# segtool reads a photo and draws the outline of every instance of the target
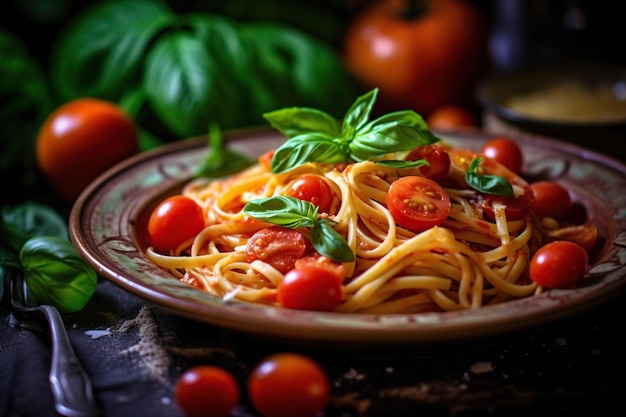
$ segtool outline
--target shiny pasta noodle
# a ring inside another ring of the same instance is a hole
[[[195,282],[196,286],[221,298],[276,305],[276,288],[285,275],[269,264],[260,260],[248,261],[245,252],[246,244],[251,235],[269,224],[259,221],[247,221],[242,209],[245,202],[255,199],[283,195],[290,185],[305,173],[323,177],[332,188],[334,197],[330,218],[335,222],[334,229],[343,236],[356,256],[355,262],[345,263],[346,278],[342,284],[343,299],[336,312],[382,314],[471,309],[529,296],[540,291],[540,287],[527,278],[527,268],[534,248],[540,246],[542,234],[532,215],[513,221],[507,221],[503,206],[494,206],[495,222],[486,222],[470,200],[477,193],[470,189],[445,188],[451,203],[448,218],[440,225],[418,233],[397,226],[386,205],[386,196],[391,183],[399,177],[398,170],[368,161],[339,166],[309,163],[283,174],[273,174],[258,164],[236,175],[220,180],[197,179],[187,183],[181,193],[196,200],[203,208],[208,226],[192,240],[166,255],[149,248],[146,253],[149,259],[185,282]]]

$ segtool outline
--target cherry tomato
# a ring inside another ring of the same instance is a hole
[[[286,192],[286,195],[310,202],[314,205],[318,207],[320,212],[329,213],[333,202],[333,193],[331,187],[322,176],[311,174],[304,174],[290,186]]]
[[[163,201],[153,210],[148,221],[148,233],[152,244],[158,252],[167,252],[171,249],[175,249],[180,245],[196,236],[205,226],[202,208],[192,199],[188,197],[180,195],[176,195],[168,198]]]
[[[461,102],[472,98],[476,82],[489,69],[488,28],[485,17],[467,1],[451,0],[418,1],[396,0],[384,0],[373,2],[353,17],[344,34],[344,56],[347,67],[355,77],[366,89],[379,88],[379,105],[383,112],[409,108],[426,115],[433,109],[446,103]]]
[[[282,273],[286,273],[294,268],[296,260],[313,251],[312,243],[299,231],[278,226],[272,226],[260,230],[253,235],[248,241],[245,251],[247,260],[251,262],[255,260],[261,260],[271,265]]]
[[[335,272],[323,267],[311,264],[297,269],[293,269],[286,273],[283,279],[279,284],[277,288],[277,300],[281,307],[305,310],[322,311],[330,311],[339,305],[342,299],[342,289],[341,282],[338,278]]]
[[[447,177],[450,166],[450,158],[446,150],[442,147],[438,145],[425,145],[417,148],[409,153],[405,159],[408,160],[417,160],[424,159],[429,162],[429,166],[423,166],[419,167],[419,172],[425,177],[433,180],[434,181],[440,181]]]
[[[556,182],[548,181],[541,181],[530,184],[534,194],[534,201],[531,208],[538,217],[549,217],[560,221],[568,215],[572,208],[572,201],[569,192],[562,186]]]
[[[178,405],[188,417],[224,417],[229,415],[239,402],[240,390],[237,382],[231,373],[221,368],[208,365],[198,365],[187,370],[178,378],[175,388],[175,397]]]
[[[400,178],[392,183],[387,195],[387,204],[390,212],[397,224],[414,232],[420,232],[444,222],[449,214],[451,204],[448,195],[440,185],[428,178],[416,176],[409,176]]]
[[[426,122],[429,128],[435,130],[452,130],[460,128],[477,127],[478,123],[473,113],[468,109],[464,107],[456,105],[444,105],[438,107],[431,112],[426,119]]]
[[[517,194],[511,197],[479,193],[478,202],[482,208],[485,216],[489,219],[493,220],[495,216],[493,208],[494,203],[498,203],[505,206],[505,212],[508,220],[517,220],[523,218],[527,213],[534,199],[532,190],[526,181],[521,177],[497,161],[474,152],[470,150],[459,148],[455,148],[448,151],[451,161],[451,176],[457,178],[458,181],[465,183],[464,177],[471,161],[476,158],[483,158],[478,171],[484,174],[495,175],[503,177],[509,181],[514,188],[518,190]]]
[[[38,167],[58,195],[65,201],[72,202],[88,184],[107,169],[138,152],[138,135],[134,123],[117,105],[103,100],[88,98],[81,98],[63,104],[48,116],[39,130],[36,141],[36,159]]]
[[[520,147],[514,140],[504,137],[495,137],[486,142],[481,150],[481,154],[497,161],[515,173],[518,174],[522,172],[523,162],[523,154]]]
[[[330,397],[330,387],[328,376],[318,363],[306,356],[294,353],[279,353],[267,357],[260,361],[252,371],[248,379],[248,393],[251,401],[257,410],[266,417],[314,417],[326,407]]]
[[[568,241],[553,241],[540,248],[532,257],[529,270],[531,279],[538,284],[550,288],[562,288],[569,287],[581,280],[584,276],[588,267],[588,254],[582,247],[575,243]]]

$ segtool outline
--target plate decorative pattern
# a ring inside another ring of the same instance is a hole
[[[173,193],[191,178],[196,167],[208,152],[206,138],[191,139],[174,143],[136,156],[119,164],[96,179],[77,199],[70,216],[71,239],[83,257],[105,278],[151,303],[181,316],[238,331],[269,338],[331,348],[339,343],[343,346],[401,346],[458,341],[500,334],[544,323],[584,311],[624,291],[626,281],[626,166],[618,161],[569,143],[540,137],[520,135],[517,139],[525,155],[525,177],[558,180],[573,191],[575,202],[598,227],[603,244],[595,255],[585,284],[576,289],[552,290],[537,296],[467,311],[400,315],[373,315],[311,312],[271,307],[235,301],[225,301],[180,282],[148,260],[143,253],[142,235],[145,231],[146,213],[169,193]],[[233,149],[253,157],[278,146],[285,138],[270,129],[252,129],[228,133],[226,138]],[[443,138],[454,145],[477,150],[489,137],[481,132],[442,133]]]

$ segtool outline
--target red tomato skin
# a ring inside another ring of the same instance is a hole
[[[418,168],[421,175],[434,181],[440,181],[446,178],[448,174],[450,166],[450,158],[446,150],[441,146],[433,144],[421,146],[410,152],[405,159],[410,161],[424,159],[429,162],[429,166],[422,166]]]
[[[367,89],[378,87],[381,112],[410,108],[421,114],[427,114],[436,107],[449,103],[466,101],[472,96],[476,81],[490,68],[488,45],[488,28],[484,16],[466,1],[442,0],[420,2],[416,5],[423,8],[409,17],[414,10],[408,10],[413,4],[404,0],[384,0],[373,2],[353,18],[345,32],[343,48],[346,66],[360,83]]]
[[[342,285],[335,272],[323,267],[310,264],[305,267],[289,270],[277,287],[277,300],[281,307],[304,310],[321,311],[331,311],[341,303],[342,299]]]
[[[258,231],[248,240],[245,251],[248,262],[259,260],[266,262],[284,274],[294,268],[296,260],[304,256],[313,251],[312,243],[299,231],[278,226],[272,226]]]
[[[516,174],[521,174],[524,160],[522,151],[518,144],[514,140],[504,137],[496,137],[487,141],[481,149],[481,154],[497,161]]]
[[[204,220],[204,215],[201,207],[191,198],[181,195],[176,195],[168,198],[161,202],[152,212],[148,221],[148,232],[151,244],[160,252],[166,252],[177,247],[186,241],[194,237],[203,230],[205,225]]]
[[[51,184],[57,194],[65,201],[74,201],[85,187],[100,174],[117,163],[136,154],[139,150],[136,128],[133,121],[115,104],[107,101],[93,98],[80,98],[61,105],[46,118],[38,133],[35,151],[38,167]]]
[[[185,371],[177,380],[175,388],[175,396],[177,403],[187,417],[224,417],[229,416],[240,400],[240,388],[234,376],[224,369],[208,365],[199,365]]]
[[[568,241],[553,241],[540,248],[533,256],[531,260],[529,269],[530,277],[535,283],[548,288],[565,288],[570,287],[583,279],[588,267],[588,255],[585,249],[575,243]]]
[[[301,354],[284,352],[272,355],[261,360],[248,376],[248,393],[251,401],[255,408],[265,417],[314,417],[327,406],[330,396],[330,384],[325,372],[317,362]]]
[[[329,213],[333,202],[333,193],[331,187],[321,176],[313,174],[304,174],[291,185],[286,192],[287,195],[301,200],[308,201],[319,208],[319,211],[323,213]]]
[[[451,205],[449,197],[443,188],[435,182],[427,178],[416,176],[406,176],[395,180],[391,185],[387,195],[387,206],[392,216],[398,225],[415,232],[420,232],[443,223],[446,219],[449,213]]]
[[[541,218],[548,217],[558,220],[564,219],[570,212],[572,208],[572,200],[570,195],[566,188],[555,182],[549,181],[538,181],[530,185],[535,197],[531,208],[536,215]]]

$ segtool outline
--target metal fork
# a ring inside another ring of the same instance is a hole
[[[54,306],[46,305],[39,305],[34,298],[20,273],[10,279],[11,305],[15,311],[25,313],[41,312],[48,321],[51,336],[52,352],[51,366],[49,376],[49,381],[55,401],[56,411],[63,416],[72,417],[86,417],[97,416],[101,414],[100,410],[94,398],[90,379],[76,355],[71,343],[61,316],[59,312]]]

